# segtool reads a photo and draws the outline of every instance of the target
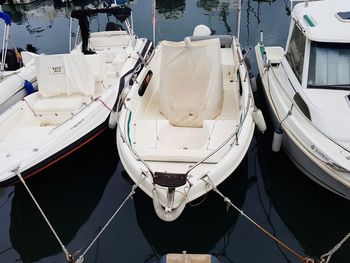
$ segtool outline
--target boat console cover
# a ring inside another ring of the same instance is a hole
[[[220,41],[217,39],[202,40],[193,42],[189,41],[178,42],[162,41],[161,46],[160,84],[160,111],[169,121],[171,125],[183,127],[203,127],[203,120],[210,120],[216,118],[221,112],[223,101],[223,91],[222,68],[220,48]]]

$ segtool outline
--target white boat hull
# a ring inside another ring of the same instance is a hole
[[[330,191],[342,197],[350,200],[350,173],[346,165],[349,165],[349,156],[344,155],[345,151],[343,151],[341,146],[318,130],[304,115],[297,105],[292,104],[291,99],[295,92],[291,86],[291,81],[286,78],[278,69],[282,65],[272,65],[269,69],[265,69],[259,44],[256,47],[257,60],[264,93],[272,120],[275,128],[282,127],[284,132],[283,139],[283,147],[286,152],[294,164],[306,175],[312,180]],[[343,160],[341,167],[333,160]],[[293,112],[287,118],[288,111]],[[266,46],[265,49],[270,49]]]
[[[158,46],[149,64],[140,74],[137,81],[126,94],[124,107],[120,110],[116,138],[119,156],[126,171],[136,185],[152,198],[156,213],[163,221],[173,221],[180,215],[186,204],[204,195],[221,183],[234,172],[241,162],[249,148],[255,127],[253,116],[254,106],[249,78],[245,78],[248,72],[244,63],[239,64],[240,49],[235,39],[230,48],[222,48],[219,52],[223,62],[223,104],[221,112],[215,119],[203,119],[203,125],[199,127],[171,125],[169,120],[160,112],[160,91],[158,83],[162,82],[160,73],[161,63],[162,45]],[[154,73],[144,94],[140,95],[140,87],[150,71]],[[177,184],[177,175],[183,179],[183,184]],[[163,184],[158,181],[159,176],[168,182]],[[182,81],[175,84],[181,86]],[[182,45],[177,43],[172,45]],[[238,73],[240,77],[236,79]]]
[[[15,71],[3,71],[3,78],[0,84],[0,114],[20,100],[26,95],[27,95],[27,91],[25,90],[24,85],[25,79],[33,84],[36,79],[34,61],[32,58],[32,61],[28,63],[29,64]],[[29,52],[26,53],[30,54]]]
[[[15,183],[19,181],[18,173],[25,179],[35,174],[66,156],[82,146],[101,133],[107,126],[108,117],[117,100],[120,85],[124,85],[131,78],[126,74],[131,71],[140,63],[137,52],[141,53],[145,49],[146,39],[137,39],[133,45],[120,45],[120,47],[108,48],[109,43],[105,41],[101,44],[106,44],[107,48],[98,50],[97,54],[91,55],[83,55],[78,49],[69,54],[37,56],[37,62],[38,91],[27,96],[0,115],[0,185],[6,185]],[[90,77],[90,82],[86,82],[94,90],[72,90],[79,85],[83,88],[87,87],[83,81]],[[64,84],[69,78],[74,80],[70,87],[72,93],[63,93],[68,89]],[[49,94],[58,90],[52,87],[56,84],[64,90],[60,93],[53,95]],[[98,38],[105,37],[109,34],[114,34],[114,30],[106,33],[97,35]],[[47,70],[57,69],[58,74],[46,74]],[[120,31],[119,34],[123,40],[128,36]],[[75,65],[77,58],[80,66],[79,70]],[[51,78],[57,77],[62,78],[55,82]],[[69,66],[73,67],[73,71],[69,73]],[[124,84],[120,80],[126,75]],[[80,64],[82,58],[85,62]],[[61,68],[66,69],[60,72]]]

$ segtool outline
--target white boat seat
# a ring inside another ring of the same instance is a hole
[[[239,65],[236,61],[236,64],[232,53],[232,49],[230,48],[222,48],[221,51],[222,71],[224,79],[228,79],[231,81],[237,81],[237,73]]]
[[[218,38],[220,42],[220,46],[223,47],[227,47],[227,48],[231,46],[233,41],[233,40],[232,36],[228,35],[211,35],[207,36],[189,36],[184,39],[188,39],[191,41],[197,41],[211,39]]]
[[[98,54],[88,55],[84,55],[81,53],[69,53],[71,54],[47,55],[43,55],[35,56],[35,61],[38,84],[38,90],[41,95],[45,97],[51,97],[61,95],[67,95],[76,93],[86,95],[94,95],[95,91],[95,81],[99,81],[104,78],[105,70],[103,57]]]
[[[103,50],[103,49],[109,47],[107,48],[119,47],[128,46],[130,41],[131,41],[131,36],[125,31],[108,31],[104,32],[94,32],[90,34],[89,43],[91,49],[95,51]]]
[[[59,112],[74,112],[78,110],[83,105],[84,101],[84,96],[83,96],[79,94],[73,94],[69,95],[62,95],[51,97],[46,98],[44,97],[38,100],[35,104],[31,105],[32,110],[36,113],[38,114],[42,113]]]
[[[284,56],[284,49],[281,47],[267,47],[269,48],[265,48],[266,55],[271,64],[277,64],[281,63],[282,60]]]
[[[144,160],[153,161],[165,161],[188,162],[197,162],[209,154],[220,145],[232,134],[236,127],[237,121],[231,120],[205,120],[202,128],[175,127],[169,124],[169,120],[139,120],[132,129],[131,138],[132,144],[137,152]],[[221,160],[226,151],[226,147],[205,162],[210,163],[215,163]]]

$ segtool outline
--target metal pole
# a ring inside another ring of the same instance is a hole
[[[155,37],[156,23],[156,0],[153,0],[152,16],[152,22],[153,38],[153,44],[155,47],[156,43],[155,41],[156,35]]]
[[[241,14],[242,0],[238,0],[237,17],[237,23],[236,36],[238,40],[239,43],[240,40],[240,30],[241,18]]]

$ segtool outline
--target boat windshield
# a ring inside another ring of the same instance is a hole
[[[310,59],[308,77],[308,88],[342,89],[350,90],[350,43],[336,43],[315,42],[311,42]]]

